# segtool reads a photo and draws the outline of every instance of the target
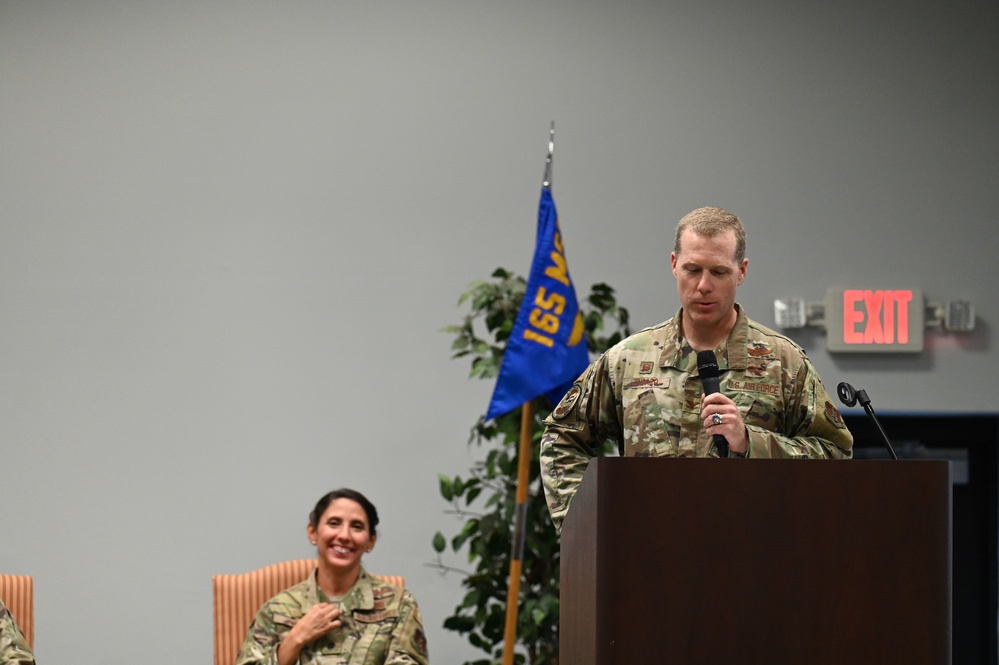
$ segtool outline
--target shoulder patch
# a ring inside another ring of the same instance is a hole
[[[417,652],[423,655],[427,655],[428,651],[427,642],[424,632],[422,628],[417,630],[413,636],[412,641],[413,645]]]
[[[571,387],[560,402],[552,412],[552,418],[555,420],[562,420],[572,412],[575,407],[582,392],[581,386],[577,383]]]
[[[845,429],[846,426],[837,408],[832,403],[827,401],[825,404],[825,416],[834,426],[840,429]]]

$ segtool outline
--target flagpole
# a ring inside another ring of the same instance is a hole
[[[503,665],[513,665],[516,640],[516,628],[518,616],[523,551],[526,538],[526,524],[527,490],[529,482],[529,464],[533,457],[532,452],[533,409],[531,402],[525,402],[522,407],[516,498],[516,514],[511,557],[507,601],[504,643]]]
[[[527,500],[529,480],[529,465],[532,460],[533,407],[531,400],[522,404],[522,412],[518,458],[518,468],[516,494],[516,507],[515,522],[511,547],[511,556],[507,600],[504,640],[503,665],[514,665],[514,648],[517,640],[516,631],[518,615],[523,553],[526,539]],[[554,145],[554,121],[552,121],[549,136],[549,144],[543,181],[543,187],[550,190],[551,184],[553,151]]]

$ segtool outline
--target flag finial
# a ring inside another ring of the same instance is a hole
[[[552,178],[552,164],[554,144],[555,123],[552,120],[549,135],[548,151],[547,155],[543,181],[543,188],[550,190]]]

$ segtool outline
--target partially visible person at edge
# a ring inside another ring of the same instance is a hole
[[[237,659],[237,665],[412,665],[429,663],[425,634],[417,601],[407,589],[384,582],[366,572],[361,564],[362,556],[374,548],[379,518],[375,506],[359,492],[347,488],[329,492],[319,500],[310,515],[306,531],[310,541],[318,550],[317,568],[303,581],[283,591],[265,603],[256,615]]]
[[[34,657],[25,637],[8,609],[0,599],[0,665],[35,665]]]
[[[638,457],[718,457],[712,435],[722,435],[727,440],[731,458],[852,458],[853,438],[803,349],[786,337],[748,318],[736,301],[736,290],[747,274],[746,233],[740,218],[720,208],[707,206],[688,213],[677,225],[671,263],[682,307],[671,320],[629,336],[602,355],[576,381],[546,421],[540,452],[542,481],[553,522],[559,530],[591,458],[605,441],[615,441],[622,455]],[[714,350],[721,375],[720,392],[705,397],[697,370],[697,351]]]

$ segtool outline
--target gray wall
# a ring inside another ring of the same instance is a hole
[[[614,285],[638,327],[668,318],[679,305],[667,262],[675,220],[694,207],[711,203],[736,211],[749,227],[749,272],[739,297],[753,317],[772,326],[775,296],[820,300],[828,286],[918,286],[932,299],[970,299],[978,308],[978,329],[965,336],[930,335],[923,354],[898,357],[830,357],[822,333],[802,331],[802,340],[829,385],[845,379],[869,391],[879,411],[996,411],[992,379],[999,371],[992,340],[999,302],[993,216],[998,208],[999,49],[996,2],[641,2],[290,1],[0,0],[0,570],[36,576],[37,655],[42,663],[207,663],[212,658],[210,577],[311,554],[304,532],[307,512],[319,494],[344,484],[366,491],[384,513],[380,544],[366,560],[369,570],[406,575],[424,611],[435,663],[453,663],[477,653],[439,625],[463,595],[456,581],[428,569],[432,532],[457,528],[437,493],[437,472],[462,473],[477,454],[466,446],[467,429],[487,405],[492,384],[467,380],[467,363],[449,360],[449,339],[439,329],[461,318],[457,295],[500,265],[525,273],[530,261],[549,122],[556,121],[555,193],[576,288],[603,281]]]

